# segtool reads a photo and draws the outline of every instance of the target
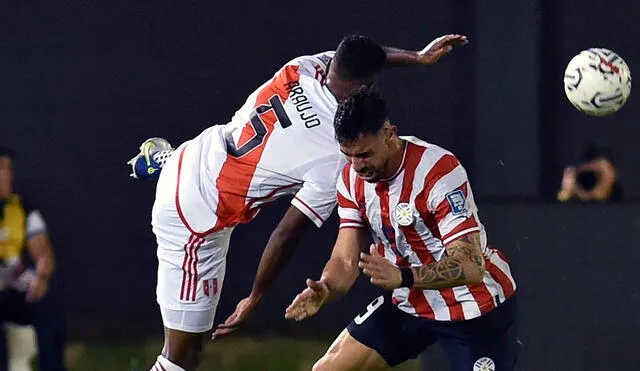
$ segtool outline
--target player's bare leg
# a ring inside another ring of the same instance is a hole
[[[385,360],[374,350],[362,344],[352,337],[346,329],[336,338],[323,357],[319,359],[313,367],[313,371],[334,371],[387,370],[389,367]]]
[[[189,371],[194,370],[198,367],[201,361],[201,355],[205,333],[191,333],[165,328],[164,331],[165,337],[165,341],[162,354],[165,358]]]
[[[162,353],[158,358],[156,362],[150,371],[192,371],[197,369],[201,361],[201,354],[203,343],[205,333],[191,333],[165,328],[164,329],[165,340]]]
[[[154,366],[151,370],[153,371],[157,370],[156,365],[162,370],[171,371],[189,371],[196,370],[201,361],[201,355],[205,333],[190,333],[177,330],[169,329],[165,327],[164,330],[165,340],[161,355]]]

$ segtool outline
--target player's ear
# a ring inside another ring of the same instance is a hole
[[[385,144],[388,144],[397,133],[397,128],[396,126],[391,124],[388,120],[384,123],[384,130],[385,140]]]

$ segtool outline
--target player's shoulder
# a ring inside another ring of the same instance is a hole
[[[335,53],[334,51],[327,51],[308,55],[299,56],[291,60],[284,65],[286,66],[298,66],[298,72],[302,74],[310,75],[315,76],[317,72],[324,74],[328,68],[329,64],[333,57]]]
[[[462,165],[457,157],[450,151],[436,144],[430,143],[413,136],[404,136],[400,138],[407,140],[413,148],[413,151],[409,152],[409,156],[413,153],[418,154],[422,157],[413,163],[420,164],[422,166],[416,166],[416,171],[418,171],[427,178],[438,179]]]
[[[298,56],[287,63],[288,64],[318,64],[326,68],[334,56],[335,52],[333,51],[326,51],[307,55]]]
[[[338,179],[344,183],[348,188],[350,184],[355,182],[357,178],[357,174],[351,165],[351,163],[347,161],[341,156],[340,168],[340,172],[338,175]]]
[[[456,157],[452,152],[436,144],[430,143],[414,136],[401,136],[401,140],[402,139],[410,143],[415,146],[423,149],[423,156],[436,157],[451,156]]]

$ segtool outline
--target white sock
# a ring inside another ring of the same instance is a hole
[[[170,150],[166,150],[157,152],[152,155],[152,158],[158,165],[161,169],[163,167],[165,163],[172,154],[175,151],[172,149]]]
[[[161,355],[159,355],[156,362],[150,371],[188,371],[174,364]]]

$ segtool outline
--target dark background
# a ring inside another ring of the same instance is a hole
[[[638,3],[630,0],[611,2],[591,0],[463,1],[336,1],[312,2],[112,1],[3,2],[0,6],[0,142],[16,150],[17,189],[40,207],[46,217],[59,260],[57,285],[65,301],[72,338],[121,341],[161,334],[161,322],[155,302],[155,243],[149,227],[154,184],[129,180],[126,163],[144,138],[161,135],[176,145],[194,136],[211,124],[226,123],[248,95],[285,62],[299,55],[333,49],[346,33],[363,33],[386,45],[418,50],[442,33],[468,34],[472,42],[433,66],[386,71],[381,83],[391,108],[391,116],[402,132],[442,145],[458,155],[468,170],[490,239],[513,258],[520,289],[524,370],[575,370],[634,369],[631,352],[639,345],[636,290],[638,257],[640,180],[636,142],[640,109],[633,96],[621,111],[609,117],[591,118],[575,110],[564,97],[562,78],[566,63],[583,48],[607,47],[621,54],[633,72],[640,61]],[[252,334],[276,333],[310,337],[310,333],[334,335],[373,297],[373,290],[364,282],[346,298],[345,306],[333,306],[310,322],[295,326],[282,320],[282,310],[303,286],[305,277],[317,275],[330,251],[335,233],[335,220],[323,229],[310,232],[295,260],[245,331]],[[551,205],[564,166],[571,163],[588,140],[611,147],[618,164],[627,205]],[[281,202],[248,226],[238,227],[232,241],[227,279],[217,318],[221,321],[250,289],[259,254],[287,202]]]

